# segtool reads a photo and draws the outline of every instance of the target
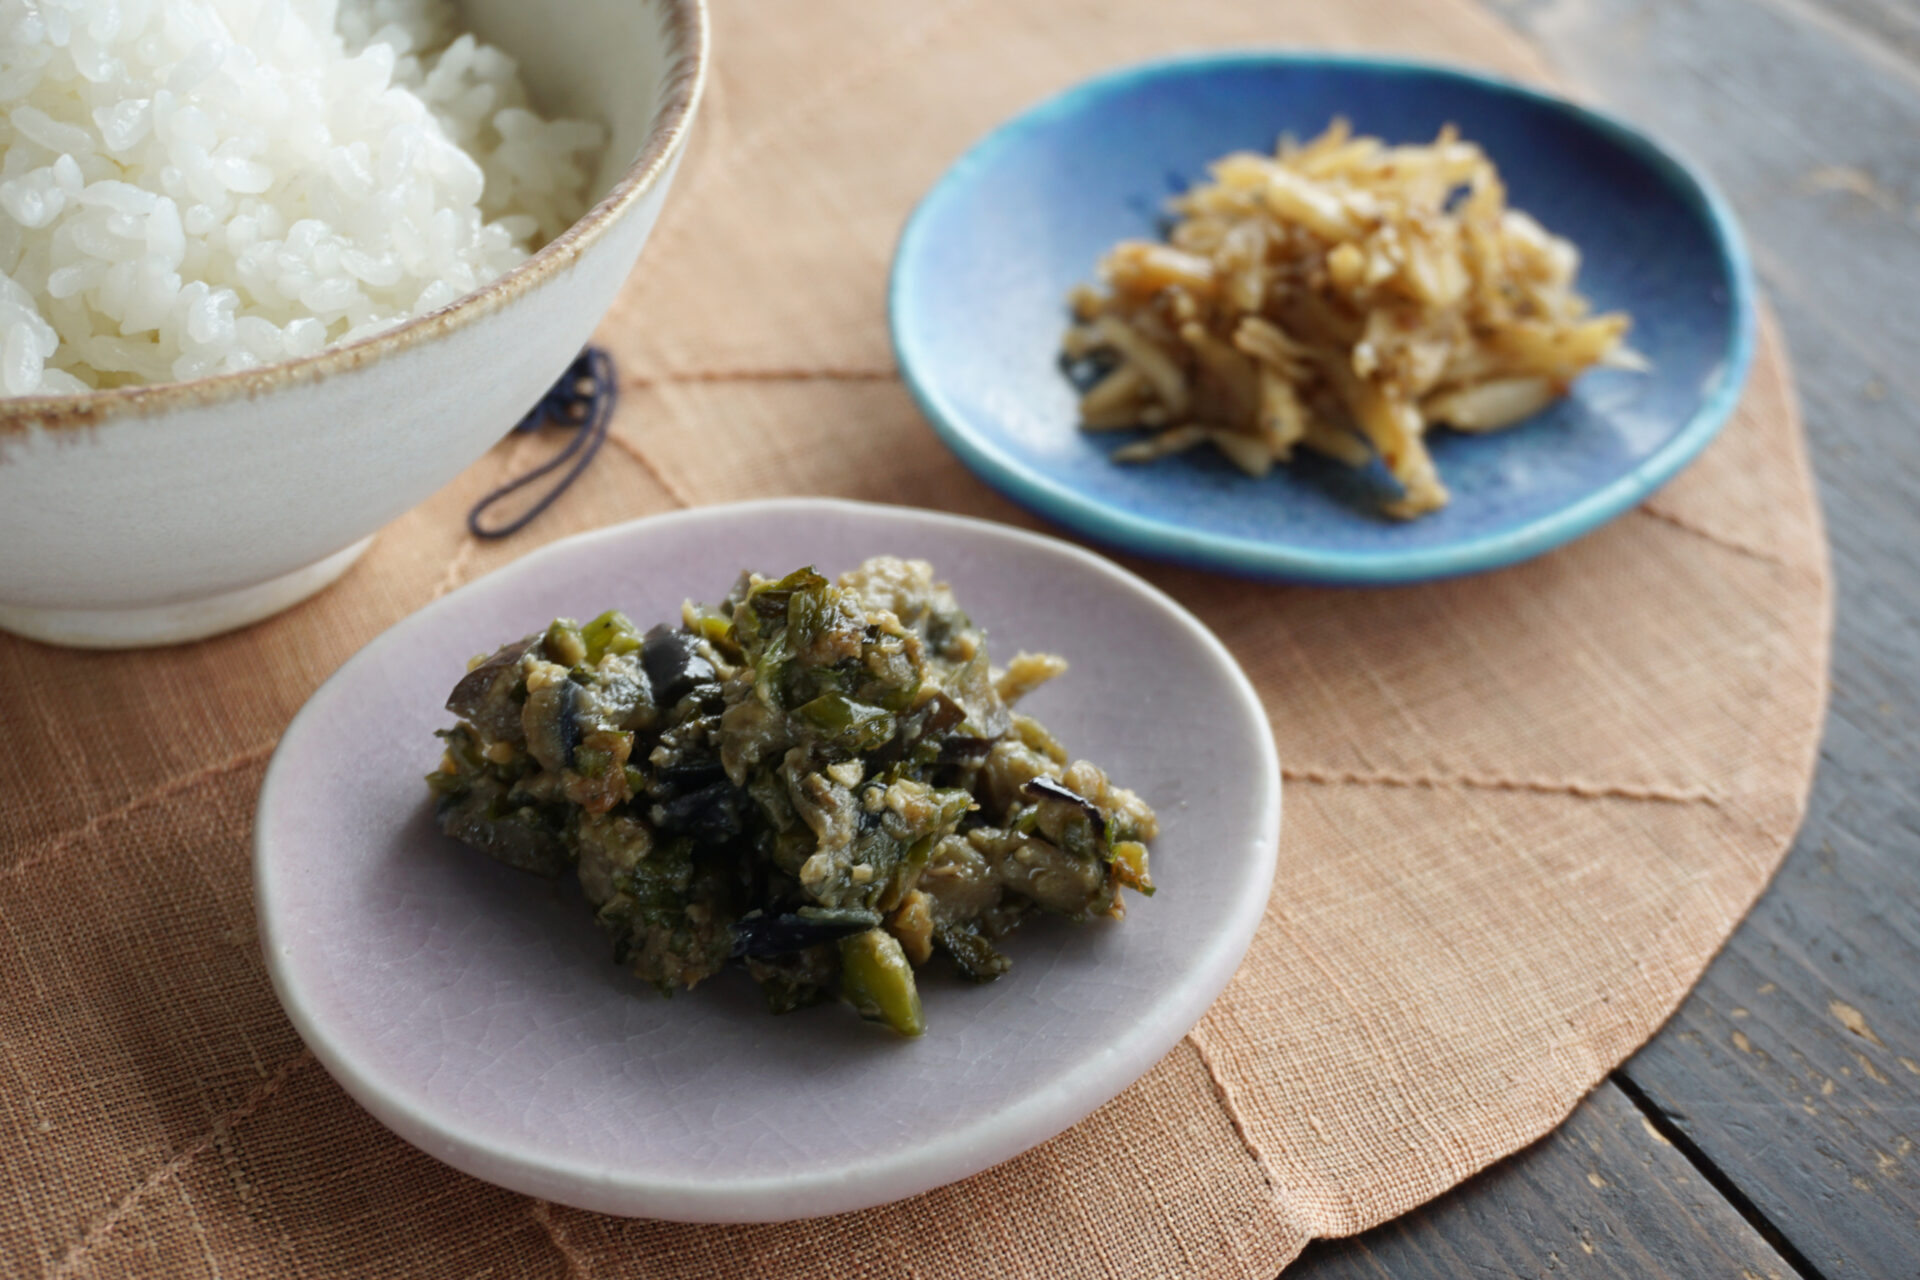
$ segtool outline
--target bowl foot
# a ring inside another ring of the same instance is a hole
[[[306,567],[267,581],[207,597],[128,609],[49,609],[0,605],[0,629],[46,643],[77,648],[120,649],[183,643],[234,630],[277,613],[312,596],[335,581],[363,554],[373,540],[371,535]]]

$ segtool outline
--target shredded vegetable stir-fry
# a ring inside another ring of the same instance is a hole
[[[1273,156],[1238,152],[1211,165],[1211,179],[1172,201],[1169,242],[1124,241],[1100,264],[1107,292],[1083,286],[1070,298],[1076,321],[1064,339],[1065,356],[1098,376],[1080,402],[1082,425],[1090,430],[1153,427],[1156,434],[1115,451],[1119,461],[1145,461],[1208,443],[1249,474],[1261,476],[1302,446],[1356,467],[1379,457],[1402,491],[1385,509],[1403,519],[1436,510],[1449,500],[1422,437],[1436,423],[1475,433],[1512,426],[1564,394],[1582,371],[1602,362],[1636,368],[1639,360],[1623,344],[1630,320],[1622,313],[1595,315],[1573,286],[1580,262],[1576,248],[1506,202],[1505,187],[1489,158],[1448,125],[1431,144],[1391,146],[1340,121],[1303,146],[1284,138]]]

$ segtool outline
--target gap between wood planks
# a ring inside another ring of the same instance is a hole
[[[1674,1148],[1733,1210],[1804,1280],[1829,1280],[1791,1241],[1691,1139],[1677,1123],[1631,1080],[1624,1070],[1618,1068],[1607,1077],[1631,1102],[1658,1137]]]

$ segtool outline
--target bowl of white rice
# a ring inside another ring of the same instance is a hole
[[[709,19],[701,0],[0,0],[0,628],[61,645],[123,647],[184,641],[241,626],[307,597],[346,571],[380,527],[451,479],[512,427],[574,359],[638,258],[679,162],[706,76]]]

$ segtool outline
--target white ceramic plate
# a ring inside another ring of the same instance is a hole
[[[797,500],[697,509],[563,540],[438,601],[379,637],[326,682],[288,728],[265,778],[255,825],[257,910],[272,981],[294,1024],[334,1077],[377,1118],[413,1144],[477,1178],[606,1213],[701,1221],[769,1221],[855,1210],[932,1189],[1001,1162],[1071,1126],[1138,1078],[1175,1044],[1228,982],[1261,918],[1273,875],[1280,820],[1279,766],[1263,711],[1245,675],[1208,630],[1164,594],[1086,550],[998,525],[899,508]],[[982,988],[930,968],[921,981],[929,1032],[904,1041],[832,1004],[777,1018],[764,1012],[752,982],[733,972],[665,1001],[616,966],[579,893],[495,864],[437,833],[422,775],[436,764],[444,700],[470,656],[566,615],[584,618],[616,605],[644,624],[675,615],[683,597],[717,599],[744,566],[779,573],[807,562],[832,575],[880,552],[931,559],[1003,658],[1022,648],[1063,653],[1073,668],[1022,705],[1159,809],[1164,832],[1151,848],[1157,897],[1132,898],[1125,922],[1031,921],[1007,941],[1013,972]]]

